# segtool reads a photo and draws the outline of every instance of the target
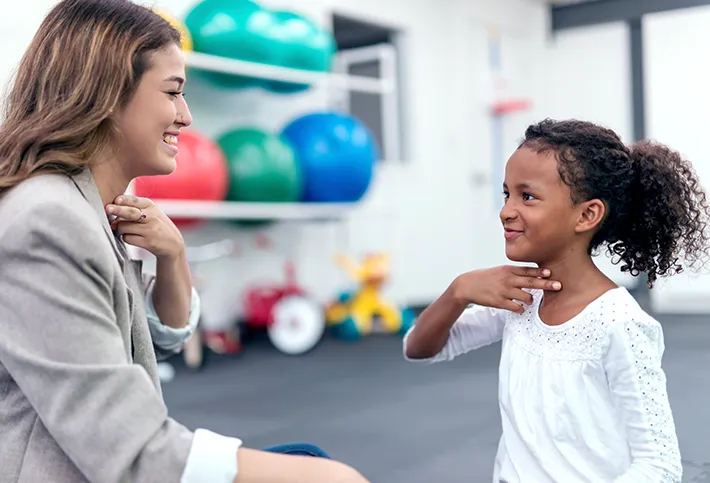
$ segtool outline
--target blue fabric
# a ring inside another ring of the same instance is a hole
[[[326,458],[331,459],[320,447],[307,443],[288,443],[269,447],[264,449],[265,451],[284,454],[295,455],[301,455]]]

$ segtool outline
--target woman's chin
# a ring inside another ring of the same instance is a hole
[[[174,172],[177,166],[176,162],[175,157],[171,157],[163,155],[161,156],[149,165],[145,166],[144,172],[143,176],[155,176],[168,175]]]

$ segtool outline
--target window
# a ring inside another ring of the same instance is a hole
[[[334,71],[355,76],[378,78],[391,82],[394,89],[383,94],[353,91],[344,92],[338,103],[340,108],[362,121],[372,132],[381,149],[381,157],[386,161],[401,161],[407,154],[402,152],[403,138],[401,103],[401,85],[399,80],[401,32],[391,28],[337,14],[333,15],[333,32],[338,49],[334,64]]]

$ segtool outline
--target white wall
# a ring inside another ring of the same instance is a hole
[[[710,148],[707,141],[708,114],[710,110],[710,62],[704,48],[710,41],[710,6],[649,15],[644,20],[645,67],[647,135],[676,149],[692,162],[706,189],[710,187]],[[687,273],[677,275],[659,284],[652,292],[652,303],[655,311],[677,313],[707,313],[710,294],[710,277],[705,269],[702,275]]]
[[[281,225],[266,231],[276,242],[275,253],[253,249],[254,233],[216,227],[185,235],[189,243],[214,240],[229,235],[243,242],[242,257],[201,267],[195,273],[207,282],[203,298],[208,322],[215,326],[228,321],[227,308],[238,307],[242,288],[258,280],[281,280],[283,259],[292,254],[297,261],[301,282],[322,301],[336,294],[348,281],[331,260],[334,253],[344,250],[356,255],[372,250],[386,250],[392,255],[394,273],[388,294],[401,303],[430,302],[459,272],[504,261],[500,226],[492,199],[491,186],[479,181],[490,179],[492,168],[489,119],[483,87],[488,76],[486,30],[493,25],[504,32],[506,57],[509,70],[530,82],[519,82],[518,91],[536,101],[536,110],[509,118],[505,128],[511,139],[520,137],[525,124],[544,114],[544,74],[539,67],[545,62],[546,6],[522,0],[482,0],[478,1],[404,0],[305,0],[280,3],[327,23],[333,10],[391,24],[406,32],[405,73],[407,122],[410,159],[382,166],[367,201],[345,223],[318,225]],[[288,119],[309,106],[304,99],[282,98],[276,101],[252,93],[239,95],[208,91],[193,82],[189,99],[195,120],[194,127],[212,135],[240,123],[255,120],[263,127],[277,129]],[[53,0],[24,0],[22,14],[0,16],[0,37],[3,47],[0,57],[0,82],[7,78]],[[193,0],[164,0],[150,3],[183,17]],[[321,98],[317,92],[308,98],[317,104]],[[515,142],[507,141],[509,152]]]

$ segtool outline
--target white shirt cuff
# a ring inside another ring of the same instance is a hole
[[[146,299],[145,301],[147,318],[152,339],[155,345],[166,351],[173,351],[182,348],[187,341],[193,334],[197,327],[200,317],[201,310],[200,299],[198,294],[194,287],[192,289],[191,304],[188,322],[186,326],[181,328],[175,328],[164,325],[160,320],[155,309],[152,298],[154,282],[146,289]]]
[[[242,445],[241,439],[223,436],[205,429],[197,429],[194,434],[193,442],[180,483],[232,483],[238,474],[237,451]]]

